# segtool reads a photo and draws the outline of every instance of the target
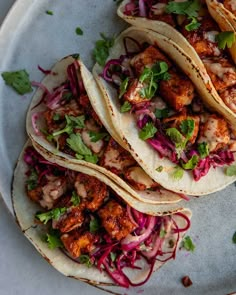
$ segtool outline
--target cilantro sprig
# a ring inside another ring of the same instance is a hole
[[[91,233],[95,233],[100,227],[100,225],[98,219],[95,218],[91,220],[89,224],[89,229]]]
[[[132,106],[128,101],[126,101],[122,104],[124,105],[121,105],[120,110],[121,113],[123,113],[127,112],[131,110]]]
[[[9,72],[4,72],[1,74],[6,84],[12,87],[18,94],[23,95],[29,92],[32,92],[33,88],[32,90],[30,79],[29,81],[29,75],[26,70],[21,70],[17,71]]]
[[[182,243],[182,247],[188,251],[194,252],[195,248],[195,246],[190,236],[186,236],[183,240]]]
[[[230,165],[232,166],[228,166],[225,170],[225,174],[228,176],[235,176],[236,174],[236,165]]]
[[[91,140],[91,142],[96,142],[102,139],[108,140],[110,136],[109,135],[107,132],[101,132],[101,133],[93,131],[89,131],[89,135]]]
[[[205,142],[201,142],[203,143],[199,143],[197,147],[197,151],[198,149],[199,154],[202,159],[208,156],[209,154],[209,145]]]
[[[218,47],[221,49],[225,49],[226,47],[231,48],[234,42],[236,42],[236,34],[234,32],[230,31],[223,31],[225,32],[221,32],[216,35],[215,39],[218,44]]]
[[[75,128],[76,128],[80,129],[84,127],[85,116],[83,115],[77,117],[66,115],[65,116],[66,122],[66,126],[62,129],[53,133],[52,136],[54,137],[59,135],[63,133],[68,133],[66,134],[71,135],[73,133],[74,129]]]
[[[150,138],[154,137],[155,133],[157,132],[157,128],[154,126],[152,122],[148,122],[141,130],[139,133],[139,138],[143,140],[146,140]]]
[[[119,98],[121,98],[124,94],[125,93],[129,83],[129,77],[126,77],[122,82],[119,88]]]
[[[71,199],[71,203],[74,205],[72,206],[76,206],[80,204],[80,198],[74,190],[72,193]]]
[[[171,177],[175,180],[179,180],[183,177],[184,173],[184,170],[179,166],[175,166],[172,172],[171,173]]]
[[[37,174],[36,170],[33,169],[30,174],[26,181],[27,189],[28,191],[32,190],[36,188],[38,184],[38,172]]]
[[[49,233],[48,233],[42,237],[42,240],[47,243],[49,249],[53,250],[54,249],[59,248],[63,248],[64,246],[60,238],[60,235],[58,230],[55,230],[51,229]]]
[[[97,63],[101,66],[104,66],[107,58],[109,54],[110,48],[113,47],[115,39],[113,38],[115,37],[106,37],[105,34],[101,33],[100,35],[102,39],[98,40],[95,44],[95,48],[93,50],[93,57]]]
[[[40,220],[42,223],[47,224],[48,221],[54,219],[54,220],[58,220],[62,214],[63,215],[67,210],[67,208],[63,207],[61,208],[57,208],[53,209],[50,211],[43,213],[38,213],[35,215],[36,219]]]
[[[185,29],[189,31],[197,29],[200,25],[200,24],[197,20],[198,13],[201,7],[201,4],[199,0],[188,0],[190,1],[179,2],[175,2],[173,1],[168,3],[166,7],[166,12],[168,13],[172,13],[180,15],[185,15],[190,21],[190,23],[185,26]]]
[[[79,261],[81,264],[85,264],[88,268],[92,266],[93,264],[91,261],[89,256],[84,254],[79,256]]]

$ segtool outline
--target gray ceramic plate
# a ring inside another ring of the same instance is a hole
[[[40,81],[44,75],[37,70],[37,64],[48,70],[57,60],[66,55],[79,52],[86,65],[92,68],[91,51],[101,31],[110,36],[115,33],[119,33],[126,25],[116,17],[116,3],[111,0],[89,0],[85,1],[79,0],[53,0],[49,1],[43,0],[21,0],[16,2],[1,28],[0,35],[0,71],[12,71],[25,68],[30,74],[32,80]],[[196,251],[190,254],[182,250],[178,254],[176,260],[169,263],[156,273],[144,287],[131,290],[123,290],[127,294],[177,294],[210,294],[219,295],[233,293],[236,289],[236,245],[232,243],[232,237],[236,229],[236,188],[234,184],[221,192],[190,201],[186,206],[190,207],[193,211],[192,226],[190,234],[196,245]],[[13,214],[11,202],[11,182],[13,170],[18,156],[26,140],[25,127],[25,116],[32,94],[21,97],[4,84],[0,78],[0,189],[4,200],[9,210]],[[186,290],[179,280],[185,275],[189,275],[194,284]],[[80,36],[76,35],[75,30],[78,26],[82,28],[84,35]],[[52,16],[45,13],[46,9],[54,12]],[[97,294],[96,289],[91,288],[91,294]],[[84,285],[78,282],[81,293]]]

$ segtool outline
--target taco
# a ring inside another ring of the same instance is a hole
[[[109,118],[108,111],[101,105],[102,95],[92,75],[78,58],[77,56],[68,56],[57,63],[41,83],[35,83],[40,87],[33,97],[27,116],[27,132],[37,150],[46,158],[59,159],[63,158],[66,161],[74,161],[81,169],[85,166],[95,170],[116,182],[135,198],[141,201],[158,204],[169,203],[174,203],[187,198],[185,195],[172,192],[164,189],[150,178],[137,163],[133,158],[128,151],[124,149],[121,145],[125,146]],[[94,110],[90,102],[90,97],[93,102]]]
[[[12,201],[17,222],[25,235],[47,261],[54,267],[65,275],[76,278],[88,283],[99,286],[117,285],[122,287],[137,286],[144,284],[149,278],[152,272],[169,260],[174,258],[179,244],[183,236],[190,226],[191,211],[186,209],[173,215],[157,216],[155,210],[148,214],[142,212],[146,210],[144,203],[132,199],[126,198],[127,194],[123,189],[116,186],[105,177],[101,177],[95,170],[85,167],[86,173],[75,171],[70,168],[78,169],[76,165],[71,165],[67,168],[62,167],[55,163],[47,162],[32,146],[28,144],[25,148],[20,157],[14,173]]]
[[[218,105],[214,99],[210,100],[206,95],[208,91],[197,65],[189,59],[178,45],[164,36],[150,30],[135,27],[131,27],[122,33],[117,39],[104,68],[96,65],[93,70],[94,75],[102,91],[114,126],[129,147],[132,155],[152,179],[171,190],[186,193],[190,195],[202,195],[214,192],[235,181],[236,178],[227,176],[232,174],[224,167],[235,163],[234,154],[236,146],[234,128],[227,123],[225,109]],[[188,77],[180,69],[188,73]]]
[[[122,2],[118,9],[118,15],[133,25],[153,30],[171,39],[183,49],[186,55],[196,63],[206,80],[206,85],[209,91],[220,104],[228,110],[231,114],[235,122],[236,114],[236,70],[235,66],[236,60],[236,34],[235,29],[227,17],[225,17],[220,7],[215,7],[211,1],[199,1],[197,0],[181,1],[155,0],[151,1],[136,1],[128,0]],[[214,16],[215,20],[210,16]]]

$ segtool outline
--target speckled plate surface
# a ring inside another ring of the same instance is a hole
[[[7,71],[12,71],[25,68],[30,74],[31,80],[41,81],[43,75],[37,68],[37,64],[48,70],[57,60],[69,54],[78,52],[87,66],[91,69],[93,64],[91,54],[95,42],[99,37],[100,31],[110,36],[115,33],[119,33],[126,25],[116,15],[116,3],[111,0],[89,0],[85,1],[79,0],[53,0],[49,1],[43,0],[18,0],[8,15],[0,30],[0,72]],[[122,290],[122,294],[141,294],[160,295],[172,294],[177,295],[192,294],[221,295],[236,292],[236,245],[232,243],[232,236],[236,229],[236,188],[234,184],[220,192],[203,198],[193,200],[185,205],[193,210],[192,227],[189,233],[196,245],[195,253],[189,253],[183,250],[179,251],[176,260],[165,265],[161,270],[154,274],[148,283],[144,286],[136,289]],[[26,140],[25,125],[25,115],[33,93],[21,97],[4,84],[0,78],[0,191],[9,211],[13,214],[11,202],[11,180],[17,158]],[[64,281],[64,288],[57,288],[57,295],[65,294],[64,289],[70,290],[70,294],[94,294],[103,293],[92,287],[88,290],[87,286],[80,282],[75,282],[68,279]],[[49,275],[44,284],[46,295],[55,292],[50,280],[50,266],[45,263],[45,267],[40,265],[40,270],[48,271]],[[180,282],[181,278],[188,274],[194,282],[192,286],[185,289]],[[81,37],[75,33],[76,27],[81,27],[84,33]],[[35,289],[34,294],[39,295],[42,289]],[[46,10],[53,10],[53,15],[46,14]],[[37,267],[34,260],[32,260],[32,269]],[[21,252],[21,242],[16,250]],[[113,286],[110,290],[116,292]],[[30,261],[31,254],[27,257]],[[31,285],[31,279],[27,283]],[[33,252],[33,248],[28,249]]]

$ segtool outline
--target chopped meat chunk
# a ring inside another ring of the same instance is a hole
[[[102,182],[96,178],[79,172],[76,178],[75,185],[74,185],[78,196],[80,196],[83,200],[86,207],[88,209],[92,211],[96,211],[102,204],[104,200],[108,195],[108,189],[105,183]]]
[[[160,95],[165,99],[167,103],[177,111],[181,110],[184,106],[191,104],[192,100],[194,97],[194,88],[193,84],[190,79],[186,76],[182,74],[174,72],[175,71],[170,71],[170,79],[166,80],[162,80],[160,83]]]
[[[40,203],[41,198],[42,200],[43,191],[42,193],[42,188],[41,186],[37,186],[37,187],[31,190],[28,190],[26,187],[27,196],[33,201],[37,203]]]
[[[218,26],[214,20],[207,14],[198,21],[201,23],[201,26],[197,29],[190,31],[186,30],[185,26],[189,23],[189,19],[188,19],[184,22],[183,22],[181,31],[185,37],[194,48],[200,57],[215,56],[219,56],[221,55],[221,51],[218,47],[218,45],[216,41],[215,42],[215,37],[220,31]]]
[[[229,128],[228,130],[227,122],[222,118],[218,117],[218,116],[213,114],[209,116],[207,120],[204,124],[200,125],[200,136],[198,140],[198,143],[206,142],[208,144],[210,152],[219,150],[219,149],[223,148],[229,143],[230,137]]]
[[[104,146],[104,141],[101,139],[95,142],[92,141],[90,134],[90,130],[84,129],[83,130],[81,134],[82,138],[82,139],[85,145],[90,149],[96,154],[99,154],[102,150]]]
[[[224,91],[221,94],[220,92],[220,96],[226,105],[235,113],[236,113],[236,86],[229,88]]]
[[[51,209],[53,206],[56,200],[60,198],[66,191],[67,189],[67,185],[66,178],[64,177],[47,176],[47,180],[48,180],[47,184],[42,187],[42,193],[43,191],[42,200],[40,200],[40,205],[44,208],[46,208]]]
[[[182,279],[182,284],[185,286],[183,287],[188,287],[192,285],[193,284],[189,276],[184,276]]]
[[[73,231],[73,232],[61,235],[61,240],[64,245],[66,249],[72,257],[77,258],[82,254],[89,253],[93,250],[94,246],[94,242],[95,244],[99,238],[95,235],[89,232],[82,233],[75,231]]]
[[[132,58],[130,62],[131,66],[133,66],[137,75],[140,76],[145,67],[151,68],[154,64],[160,61],[163,61],[167,63],[170,68],[171,66],[171,62],[167,59],[165,55],[155,47],[154,46],[150,46],[142,52],[136,55]]]
[[[194,120],[194,130],[192,135],[190,139],[189,140],[190,143],[194,144],[198,135],[199,130],[200,118],[200,117],[196,115],[195,115],[180,114],[176,115],[163,119],[163,123],[169,124],[168,125],[169,127],[173,127],[179,129],[177,130],[181,131],[180,126],[181,122],[182,122],[185,120],[190,119]]]
[[[101,157],[100,166],[101,166],[111,171],[116,174],[122,174],[124,169],[127,167],[134,165],[136,163],[129,152],[124,149],[112,138],[110,138],[109,142],[102,158]]]
[[[146,98],[143,96],[141,91],[146,87],[144,83],[140,82],[138,79],[134,79],[130,84],[125,94],[124,95],[124,99],[132,104],[137,104],[143,102],[151,100],[149,99],[151,98]]]
[[[60,217],[58,220],[53,220],[53,221],[52,225],[54,229],[58,229],[59,230],[63,233],[69,232],[79,227],[83,224],[84,220],[84,213],[83,215],[84,206],[82,203],[81,205],[76,207],[72,207],[68,208],[66,212],[62,215]]]
[[[137,166],[133,166],[124,170],[124,176],[127,181],[136,189],[140,191],[146,190],[146,189],[158,187],[159,185],[150,178],[141,167]]]
[[[203,62],[210,77],[213,84],[217,91],[221,92],[227,88],[236,85],[236,68],[228,59],[224,58],[218,58],[216,59],[207,59],[203,60]]]
[[[115,238],[116,240],[120,240],[125,237],[135,229],[135,226],[131,221],[128,216],[126,209],[124,208],[115,201],[111,200],[102,208],[98,211],[98,214],[101,219],[102,223],[102,225],[112,238]]]

